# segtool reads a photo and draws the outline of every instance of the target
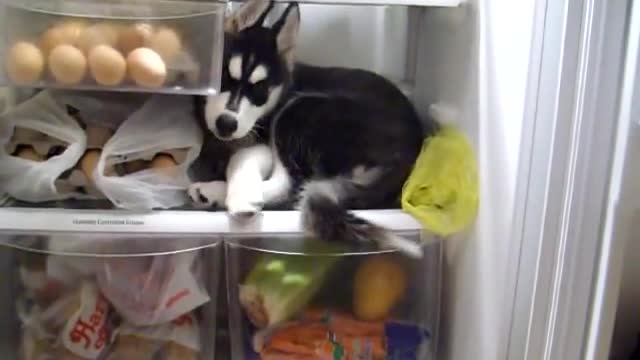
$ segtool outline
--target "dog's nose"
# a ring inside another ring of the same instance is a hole
[[[223,137],[227,137],[237,130],[238,126],[237,120],[233,116],[226,114],[221,114],[216,121],[216,128],[219,135]]]

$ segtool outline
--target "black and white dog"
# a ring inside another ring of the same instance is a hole
[[[294,55],[300,20],[298,4],[292,2],[277,21],[268,29],[263,22],[273,6],[272,0],[249,0],[226,20],[225,28],[226,36],[221,94],[198,101],[206,126],[232,153],[226,171],[226,180],[193,184],[189,190],[192,200],[202,206],[225,205],[231,214],[254,214],[263,207],[295,202],[302,212],[305,230],[322,239],[375,244],[382,247],[399,247],[406,252],[417,253],[420,249],[387,231],[353,215],[348,209],[366,209],[396,206],[403,185],[419,152],[423,137],[436,131],[437,124],[430,122],[425,130],[412,104],[398,88],[382,77],[367,71],[341,68],[323,68],[295,63]]]

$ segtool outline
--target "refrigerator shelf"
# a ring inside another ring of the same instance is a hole
[[[138,212],[114,210],[41,209],[8,207],[0,209],[0,232],[64,232],[123,233],[203,234],[262,234],[301,233],[300,211],[265,211],[251,218],[233,218],[225,212],[187,211],[164,211]],[[422,230],[421,225],[414,218],[400,210],[388,209],[390,210],[369,210],[355,211],[359,216],[396,232],[418,232]]]

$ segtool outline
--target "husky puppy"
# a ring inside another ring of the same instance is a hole
[[[295,63],[294,54],[300,21],[299,6],[292,2],[270,28],[263,24],[274,4],[268,0],[249,0],[227,19],[221,94],[198,101],[206,128],[232,152],[227,168],[226,181],[193,184],[188,192],[195,203],[206,206],[225,205],[231,214],[253,214],[265,206],[295,203],[302,212],[303,226],[307,232],[322,239],[374,244],[384,247],[394,246],[416,255],[420,249],[385,230],[353,215],[349,210],[389,207],[397,204],[403,184],[410,172],[421,147],[423,136],[434,133],[438,125],[430,122],[424,130],[414,108],[405,95],[387,79],[367,71],[341,68],[325,68]]]

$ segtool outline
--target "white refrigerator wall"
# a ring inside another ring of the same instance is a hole
[[[479,216],[473,229],[466,234],[448,240],[446,248],[446,264],[444,286],[441,359],[502,359],[505,355],[505,338],[514,288],[507,288],[510,247],[515,242],[512,238],[512,229],[516,182],[525,180],[516,178],[520,151],[521,130],[523,123],[534,14],[534,0],[479,0],[467,2],[459,9],[423,9],[425,14],[420,25],[419,51],[414,96],[422,113],[431,112],[443,121],[452,123],[464,130],[474,144],[479,164],[481,187]]]
[[[396,81],[405,80],[405,69],[407,45],[407,28],[408,8],[396,6],[335,6],[305,4],[301,5],[301,27],[297,55],[299,60],[313,64],[328,66],[336,66],[357,67],[371,70],[384,75]]]
[[[301,24],[296,51],[297,59],[302,62],[323,66],[338,66],[363,68],[379,73],[397,82],[406,80],[408,7],[400,6],[365,6],[314,4],[300,4]],[[267,23],[274,22],[286,8],[286,4],[279,4],[273,13],[269,15]]]

